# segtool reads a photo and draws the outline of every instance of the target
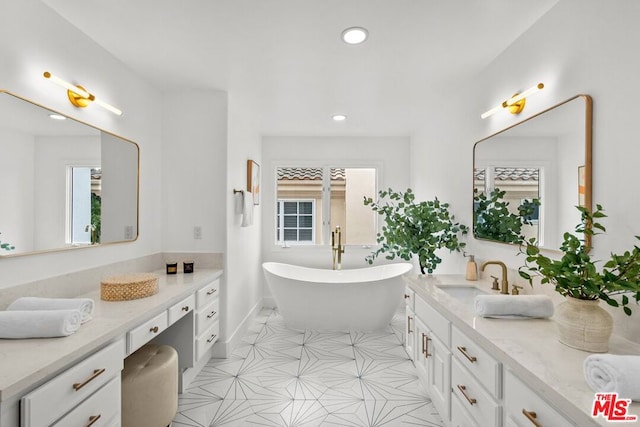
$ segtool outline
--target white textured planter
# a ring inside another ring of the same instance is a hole
[[[599,306],[600,300],[583,300],[570,297],[566,297],[565,302],[558,305],[554,318],[558,326],[560,342],[568,346],[581,350],[600,353],[608,351],[609,341],[613,325],[613,321],[612,317],[606,310]]]

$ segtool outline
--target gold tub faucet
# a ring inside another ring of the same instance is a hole
[[[341,270],[341,256],[344,252],[344,247],[341,243],[341,230],[340,226],[336,226],[335,231],[332,231],[331,236],[332,257],[333,261],[333,270]]]
[[[481,266],[481,271],[485,271],[484,270],[486,266],[491,264],[500,265],[502,272],[501,289],[500,294],[509,294],[509,288],[507,274],[507,267],[502,261],[492,260],[490,261],[485,261]]]

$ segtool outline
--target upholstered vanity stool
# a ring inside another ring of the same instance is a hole
[[[178,358],[176,350],[170,346],[166,345],[146,344],[125,359],[122,375],[122,427],[164,427],[170,425],[177,411],[178,393]]]

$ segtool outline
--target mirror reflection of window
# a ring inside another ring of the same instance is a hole
[[[68,192],[69,208],[68,217],[70,221],[68,225],[69,242],[73,245],[81,245],[96,244],[100,242],[101,215],[101,170],[99,166],[73,166],[69,168]]]
[[[331,230],[340,225],[342,232],[342,243],[352,245],[375,245],[376,221],[374,213],[363,204],[364,197],[375,197],[377,176],[375,168],[327,167],[278,167],[276,170],[277,188],[276,219],[276,244],[299,245],[318,245],[329,244]]]

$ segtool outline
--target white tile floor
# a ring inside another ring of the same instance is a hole
[[[428,427],[443,426],[442,421],[418,379],[415,367],[405,352],[401,342],[403,316],[397,316],[387,330],[372,333],[300,331],[286,329],[278,312],[265,308],[243,340],[243,344],[227,359],[212,359],[193,382],[187,392],[180,395],[178,412],[173,427],[192,426],[206,427],[223,426],[315,427],[320,426],[370,427],[379,426],[417,426]]]

